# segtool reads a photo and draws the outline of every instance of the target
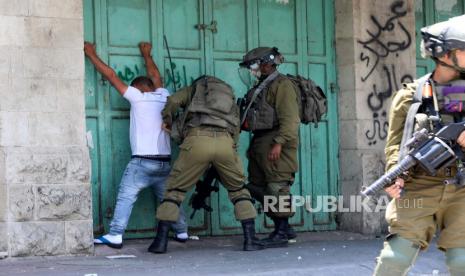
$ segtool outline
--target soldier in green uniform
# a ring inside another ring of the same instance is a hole
[[[444,181],[456,177],[458,167],[462,166],[461,162],[458,163],[440,170],[436,176],[431,176],[419,167],[415,167],[401,178],[396,179],[392,185],[385,189],[393,199],[389,204],[386,213],[386,218],[389,224],[389,234],[380,253],[374,275],[405,275],[414,262],[420,250],[427,248],[437,229],[440,231],[438,247],[445,252],[447,265],[452,276],[465,275],[465,189],[458,185],[450,184],[445,186]],[[405,84],[403,89],[394,94],[389,116],[389,131],[385,150],[387,161],[387,170],[392,169],[405,155],[403,144],[412,134],[414,130],[425,128],[433,132],[450,122],[465,122],[465,111],[462,107],[465,102],[465,15],[422,28],[422,53],[432,58],[436,64],[434,71],[410,84]],[[465,133],[461,132],[457,142],[460,146],[465,147]]]
[[[236,143],[239,132],[239,109],[235,102],[234,94],[231,87],[220,79],[209,76],[202,76],[191,85],[180,90],[168,98],[167,103],[162,113],[165,128],[172,130],[172,136],[181,136],[182,142],[179,155],[167,180],[167,186],[163,201],[157,210],[158,228],[156,237],[148,250],[154,253],[165,253],[167,249],[168,231],[172,222],[176,222],[179,216],[179,208],[187,193],[210,166],[215,168],[223,185],[227,189],[230,199],[234,205],[235,218],[242,223],[244,235],[244,251],[250,251],[264,249],[255,235],[255,220],[256,214],[249,191],[245,188],[244,183],[245,178],[239,156],[236,150]],[[177,120],[173,120],[174,116],[180,107],[185,111]]]
[[[293,214],[290,204],[290,187],[294,180],[295,173],[298,169],[297,152],[299,137],[299,126],[300,122],[298,98],[299,94],[294,85],[286,76],[279,73],[276,67],[284,60],[277,48],[259,47],[250,51],[244,56],[240,66],[249,69],[253,75],[258,78],[258,83],[246,94],[246,105],[243,116],[242,129],[251,131],[253,135],[248,152],[248,162],[249,183],[247,187],[254,198],[264,204],[265,212],[274,222],[274,230],[269,237],[262,241],[266,247],[272,247],[287,246],[288,238],[295,238],[295,233],[290,229],[288,220]],[[277,202],[267,210],[267,203]]]

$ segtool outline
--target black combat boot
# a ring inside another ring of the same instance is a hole
[[[297,237],[297,235],[295,231],[291,225],[288,225],[287,237],[289,240],[292,239],[296,239]]]
[[[277,236],[279,226],[279,222],[277,218],[273,217],[271,217],[274,223],[274,231],[269,234],[269,238],[272,239],[276,234]],[[298,236],[297,235],[295,231],[290,224],[289,226],[288,224],[287,237],[289,239],[294,239]]]
[[[288,230],[289,226],[288,222],[288,218],[275,218],[273,220],[275,224],[275,231],[274,231],[270,234],[268,238],[262,239],[261,241],[265,247],[265,248],[282,247],[287,247],[288,243]]]
[[[243,250],[246,251],[253,251],[265,249],[261,242],[255,235],[255,220],[253,219],[248,219],[246,220],[241,221],[243,230],[244,238]]]
[[[167,221],[159,221],[158,225],[157,234],[154,240],[147,250],[150,252],[159,254],[163,253],[166,253],[167,249],[168,239],[169,230],[171,225],[171,223]]]

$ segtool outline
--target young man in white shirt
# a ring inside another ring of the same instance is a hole
[[[142,42],[139,47],[146,65],[148,77],[140,76],[134,79],[128,87],[117,75],[115,71],[103,62],[96,54],[95,45],[85,42],[84,47],[85,54],[94,65],[97,71],[101,73],[131,105],[130,114],[130,140],[132,155],[121,180],[114,214],[110,226],[110,232],[94,240],[94,244],[105,244],[113,248],[122,248],[122,237],[125,230],[134,204],[140,191],[145,188],[151,187],[156,197],[161,201],[165,190],[165,182],[171,169],[170,164],[171,157],[170,140],[169,134],[162,129],[162,119],[161,112],[165,105],[169,92],[163,86],[158,69],[151,56],[151,44]],[[175,240],[185,242],[188,238],[184,212],[182,212],[177,222],[171,225],[176,234]]]

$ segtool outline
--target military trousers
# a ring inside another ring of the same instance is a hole
[[[162,203],[157,210],[157,219],[162,220],[176,222],[179,216],[179,206],[183,202],[186,193],[194,186],[210,165],[214,166],[218,173],[222,184],[228,192],[229,198],[234,205],[235,216],[237,220],[244,220],[256,217],[256,211],[252,203],[252,199],[249,192],[244,185],[245,178],[241,162],[234,145],[234,141],[230,134],[226,131],[213,131],[206,128],[193,128],[188,132],[187,136],[181,145],[179,155],[167,180],[167,186]]]
[[[386,218],[389,225],[389,232],[411,241],[423,249],[427,248],[437,230],[439,230],[439,237],[437,244],[440,249],[445,250],[452,248],[465,248],[465,188],[461,188],[453,184],[444,185],[443,181],[454,176],[456,172],[449,169],[444,169],[440,170],[437,176],[429,176],[424,173],[418,167],[405,182],[405,193],[401,198],[392,200],[389,204],[386,211]]]
[[[247,187],[255,199],[262,203],[265,213],[271,217],[285,218],[290,217],[294,214],[291,204],[291,200],[290,187],[294,180],[295,173],[298,169],[297,152],[297,147],[298,141],[282,145],[282,151],[279,159],[275,161],[268,161],[268,155],[274,143],[273,140],[277,133],[276,131],[268,131],[270,132],[254,135],[247,153],[249,164],[248,162],[249,183]]]

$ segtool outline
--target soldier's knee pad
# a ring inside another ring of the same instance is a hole
[[[290,194],[290,187],[289,182],[271,182],[267,184],[267,194],[275,196],[288,195]]]
[[[410,241],[398,236],[394,236],[388,240],[384,243],[384,247],[381,252],[378,258],[378,262],[375,270],[374,275],[378,276],[385,275],[405,275],[413,263],[419,251],[419,247]]]
[[[181,203],[174,200],[168,199],[164,199],[160,205],[159,207],[158,205],[156,216],[158,220],[168,221],[172,222],[176,222],[177,221],[179,217],[180,210],[179,208]]]
[[[445,254],[446,256],[446,263],[448,267],[449,271],[452,276],[463,275],[465,275],[465,248],[452,248],[447,250]]]
[[[264,191],[264,187],[260,186],[257,185],[253,183],[248,183],[250,184],[245,185],[245,187],[249,192],[252,198],[258,201],[262,204],[263,204]]]

